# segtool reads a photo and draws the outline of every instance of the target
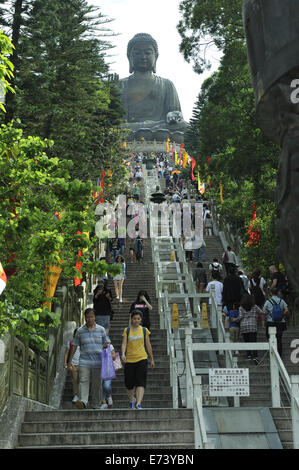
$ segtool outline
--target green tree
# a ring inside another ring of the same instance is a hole
[[[83,250],[82,260],[82,272],[92,272],[98,274],[108,272],[115,273],[117,269],[106,264],[93,261],[91,256],[96,244],[96,239],[93,235],[95,222],[94,210],[95,208],[91,193],[94,187],[91,181],[84,182],[70,178],[69,171],[73,165],[72,161],[60,160],[56,157],[48,157],[46,151],[53,146],[53,142],[34,137],[23,138],[21,130],[10,124],[1,126],[0,137],[0,243],[1,261],[9,277],[7,286],[0,300],[0,335],[7,331],[30,339],[31,343],[40,348],[47,348],[47,325],[56,326],[58,319],[54,313],[42,308],[45,300],[44,283],[46,266],[57,265],[63,267],[62,277],[67,278],[80,277],[76,269],[76,264],[79,250]],[[56,210],[60,215],[59,220],[54,217]],[[89,239],[85,234],[90,233]]]
[[[109,81],[109,70],[105,60],[105,54],[110,46],[107,40],[110,34],[107,25],[111,21],[100,13],[98,8],[88,5],[85,0],[71,0],[62,2],[58,0],[50,0],[46,2],[38,0],[29,3],[24,0],[23,7],[16,12],[16,2],[12,2],[10,23],[19,25],[17,51],[17,60],[15,69],[16,97],[10,104],[9,117],[20,118],[25,135],[38,135],[42,138],[53,139],[55,143],[53,148],[49,151],[63,158],[73,160],[75,164],[72,171],[72,176],[89,179],[96,170],[100,175],[99,160],[110,155],[110,148],[117,148],[123,138],[120,134],[119,124],[122,111],[115,84]]]
[[[235,235],[240,235],[243,241],[244,247],[242,254],[245,265],[249,270],[262,263],[272,264],[276,255],[277,239],[275,233],[275,209],[274,194],[275,190],[279,148],[268,140],[257,126],[255,115],[255,108],[245,45],[241,40],[227,42],[223,50],[223,56],[218,70],[204,82],[197,102],[195,120],[186,137],[186,148],[189,153],[193,152],[199,165],[201,178],[206,182],[211,178],[212,188],[206,192],[218,205],[218,210],[224,223],[229,223]],[[255,224],[260,234],[259,245],[248,245],[249,237],[248,230],[251,223],[253,201],[257,206],[257,218]],[[220,204],[220,184],[223,185],[224,204]],[[197,141],[197,148],[191,145]],[[210,156],[210,165],[206,164]]]
[[[201,73],[211,65],[208,57],[207,50],[212,44],[222,51],[229,44],[237,40],[244,42],[244,36],[242,20],[242,0],[183,0],[180,4],[180,10],[182,17],[178,25],[178,30],[182,39],[180,46],[180,50],[183,54],[186,61],[193,62],[194,70]]]
[[[0,96],[1,100],[0,101],[0,109],[5,112],[5,108],[3,104],[5,95],[6,95],[7,91],[14,93],[14,91],[11,85],[11,82],[13,78],[13,71],[14,67],[12,62],[8,59],[7,55],[12,54],[13,49],[13,45],[7,36],[0,30]]]

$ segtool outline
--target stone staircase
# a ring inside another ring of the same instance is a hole
[[[292,425],[290,406],[290,402],[285,390],[284,384],[280,383],[280,388],[282,408],[272,408],[270,368],[269,357],[269,353],[261,351],[259,353],[260,363],[257,367],[251,360],[247,360],[247,354],[242,351],[238,357],[238,368],[249,368],[250,388],[250,397],[240,397],[240,407],[269,407],[272,416],[281,440],[283,447],[287,449],[293,448]],[[298,369],[297,365],[291,362],[290,357],[292,351],[290,347],[292,340],[298,338],[299,332],[298,328],[289,327],[283,334],[283,352],[282,359],[285,367],[289,375],[298,375]],[[266,342],[265,329],[259,326],[257,342]],[[222,356],[218,356],[220,366],[225,367],[225,358]],[[232,399],[228,399],[231,406],[233,406]]]
[[[151,243],[149,238],[145,243],[144,250],[144,258],[141,263],[131,264],[128,247],[126,247],[125,254],[127,273],[123,291],[123,304],[114,298],[113,304],[114,318],[111,323],[110,336],[111,341],[116,351],[121,352],[122,333],[129,323],[129,312],[131,304],[136,298],[139,290],[144,289],[148,292],[153,309],[150,313],[151,325],[151,332],[150,339],[153,351],[155,363],[155,369],[148,368],[147,386],[142,404],[144,410],[129,410],[127,394],[124,383],[123,368],[117,372],[117,378],[112,381],[112,389],[113,405],[110,409],[100,410],[77,410],[71,402],[72,396],[71,377],[67,376],[62,402],[62,409],[56,411],[36,412],[26,413],[19,438],[19,448],[64,448],[147,449],[161,448],[174,449],[194,449],[194,425],[192,409],[172,409],[172,391],[170,385],[170,372],[166,341],[166,332],[159,329],[159,318],[154,279],[154,271],[151,255]],[[109,281],[109,287],[113,288],[113,281]]]
[[[92,449],[194,449],[194,426],[192,409],[172,409],[172,394],[170,383],[169,359],[167,355],[166,332],[159,329],[158,303],[156,297],[154,278],[154,270],[151,257],[151,243],[149,238],[145,243],[143,261],[139,264],[131,264],[127,247],[125,253],[127,269],[127,277],[124,283],[123,303],[113,300],[114,319],[111,323],[110,338],[115,350],[120,352],[123,330],[129,325],[129,311],[131,303],[135,300],[139,290],[144,289],[148,291],[154,311],[150,312],[151,322],[151,342],[156,366],[154,370],[148,369],[148,382],[143,402],[144,410],[129,410],[127,394],[124,384],[123,369],[117,372],[117,377],[112,383],[113,407],[105,410],[88,410],[78,411],[71,402],[72,396],[71,378],[67,376],[62,402],[62,410],[26,413],[19,438],[19,448],[42,448],[69,449],[73,448]],[[267,354],[258,367],[246,359],[245,353],[240,354],[237,366],[249,368],[251,396],[240,399],[241,407],[269,407],[284,448],[293,448],[290,409],[283,390],[281,390],[284,408],[272,408],[269,365],[269,359]],[[223,248],[217,236],[205,237],[207,262],[203,262],[209,281],[211,276],[208,267],[214,256],[221,262]],[[283,360],[289,374],[297,373],[296,366],[290,362],[290,344],[292,339],[297,338],[299,332],[290,328],[283,334]],[[260,328],[258,332],[258,342],[265,342],[265,330]],[[217,355],[219,366],[225,367],[224,357]],[[194,269],[196,262],[188,263],[190,270]],[[113,282],[109,280],[109,287],[113,288]],[[216,333],[211,330],[213,337]],[[261,351],[260,358],[264,355]]]
[[[66,410],[26,413],[19,438],[19,448],[35,449],[40,448],[70,449],[74,448],[79,449],[158,449],[190,449],[194,447],[193,418],[192,410],[181,409],[177,410],[171,409],[148,409],[142,410],[112,409],[110,410],[85,410],[81,412],[76,410]]]

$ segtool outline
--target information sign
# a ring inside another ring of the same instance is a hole
[[[235,397],[242,396],[250,396],[249,387],[249,369],[239,369],[209,369],[209,390],[210,396],[231,396]]]

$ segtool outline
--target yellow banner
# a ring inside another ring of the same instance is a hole
[[[188,155],[184,149],[183,150],[183,168],[185,168],[187,164],[188,159]]]
[[[62,268],[58,266],[46,266],[45,276],[44,287],[45,292],[45,296],[50,299],[54,296],[59,278],[62,271]],[[51,303],[49,300],[43,303],[43,308],[48,308],[51,312]]]
[[[223,186],[224,185],[220,184],[220,199],[221,203],[224,203],[223,194]]]

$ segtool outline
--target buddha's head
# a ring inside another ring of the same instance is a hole
[[[136,71],[141,72],[146,72],[150,71],[154,73],[156,72],[156,63],[158,56],[158,47],[157,43],[151,35],[144,33],[137,34],[129,41],[127,49],[127,55],[129,60],[130,68],[130,74]]]

